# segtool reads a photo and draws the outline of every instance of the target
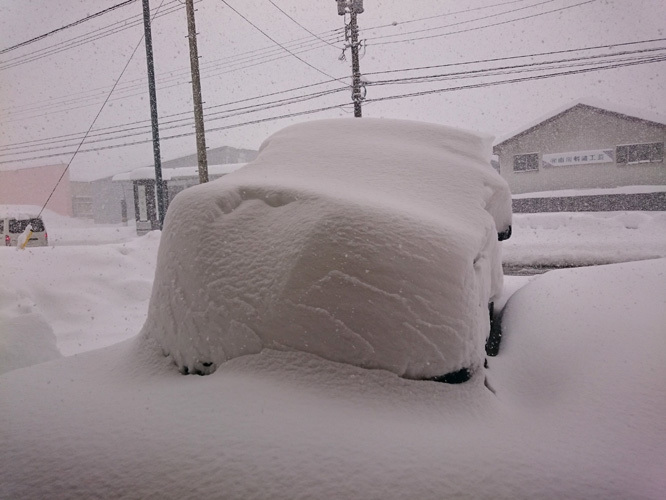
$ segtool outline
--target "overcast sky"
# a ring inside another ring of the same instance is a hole
[[[381,85],[368,85],[364,117],[404,118],[448,124],[502,136],[574,100],[589,96],[666,119],[666,61],[639,64],[637,59],[666,55],[666,40],[632,44],[628,43],[666,38],[666,0],[411,0],[364,0],[365,12],[359,15],[360,38],[365,41],[360,69],[369,82],[395,81]],[[102,108],[82,151],[136,142],[141,144],[81,153],[71,163],[71,179],[91,180],[152,163],[143,30],[141,0],[132,3],[29,44],[0,53],[0,163],[1,169],[68,162],[72,155],[18,160],[73,151]],[[338,16],[334,0],[272,0],[225,0],[237,13],[220,0],[201,0],[195,5],[208,145],[258,148],[265,136],[291,123],[328,117],[353,116],[349,89],[350,51],[342,62],[344,17]],[[163,156],[165,160],[195,152],[186,15],[180,0],[149,0],[153,11],[162,5],[152,24]],[[121,3],[121,0],[0,0],[0,51]],[[248,106],[323,92],[331,93],[263,111],[240,114]],[[588,69],[591,61],[624,67],[534,80],[535,76]],[[246,122],[341,105],[324,112],[240,126]],[[522,66],[533,71],[516,73],[518,65],[567,60],[546,66]],[[128,67],[103,110],[101,105],[128,62]],[[403,80],[415,76],[437,77],[436,81],[416,83]],[[424,92],[436,93],[371,102],[376,99]],[[567,51],[539,57],[504,59],[508,57]],[[495,82],[524,78],[528,81],[489,86]],[[570,51],[594,46],[610,46],[590,51]],[[612,58],[580,59],[614,53]],[[428,66],[420,71],[396,71]],[[469,73],[496,68],[493,73]],[[174,140],[169,136],[191,134]],[[262,96],[297,89],[257,99]]]

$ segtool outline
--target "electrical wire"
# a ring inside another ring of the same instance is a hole
[[[45,58],[91,42],[96,41],[132,28],[142,24],[142,20],[138,19],[123,25],[126,20],[117,22],[90,32],[33,52],[2,61],[0,61],[0,71],[9,69]],[[173,0],[166,5],[178,4],[165,10],[156,17],[161,17],[178,11],[184,8],[175,0]],[[87,35],[99,32],[99,34],[92,36]],[[133,16],[129,19],[137,18],[139,16]],[[117,27],[109,28],[117,25],[121,25]]]
[[[367,76],[400,72],[413,71],[431,69],[455,66],[512,60],[523,58],[531,58],[552,55],[556,55],[577,52],[603,49],[658,42],[666,41],[666,38],[660,38],[629,42],[607,44],[581,48],[542,52],[538,53],[485,59],[472,61],[460,62],[437,65],[433,65],[382,71],[364,73],[363,76]]]
[[[400,78],[376,81],[370,81],[366,82],[366,86],[373,86],[399,83],[403,84],[420,83],[426,81],[436,81],[432,79],[440,77],[446,77],[446,79],[465,77],[469,77],[486,76],[494,74],[500,74],[493,72],[508,70],[514,70],[518,69],[525,71],[534,69],[539,71],[544,66],[550,66],[567,63],[573,66],[591,64],[590,60],[630,55],[643,54],[648,52],[665,51],[666,47],[659,47],[657,48],[636,50],[634,51],[625,51],[613,54],[600,54],[576,58],[558,59],[560,60],[537,62],[506,66],[502,66],[490,69],[482,69],[457,72],[440,75],[430,75]],[[596,62],[599,64],[606,63],[607,61]],[[616,59],[621,62],[624,59]]]
[[[50,106],[36,103],[31,106],[16,110],[16,107],[5,108],[2,112],[9,118],[13,118],[37,110],[42,113],[32,116],[17,118],[21,120],[45,116],[52,113],[44,113],[44,109],[54,112],[60,112],[87,107],[99,103],[99,90],[95,89],[62,97]],[[202,79],[215,77],[256,66],[288,57],[290,55],[280,55],[276,57],[255,59],[253,63],[234,67],[234,65],[222,62],[215,66],[207,65],[202,65]],[[143,95],[143,91],[138,93],[134,91],[146,86],[145,78],[132,80],[142,82],[137,84],[127,85],[114,93],[113,101]],[[191,83],[189,77],[184,80],[178,80],[188,76],[184,74],[181,76],[172,76],[160,78],[156,81],[161,90]],[[322,46],[318,41],[316,46],[310,47],[308,43],[301,44],[297,47],[305,47],[295,52],[299,54],[320,48]],[[74,97],[75,96],[91,92],[95,93],[87,97]],[[214,72],[215,67],[224,67],[223,71]],[[67,106],[71,103],[81,104],[74,108]],[[164,86],[164,83],[176,82],[172,85]],[[92,101],[86,104],[82,103],[86,101]],[[17,121],[11,119],[4,121]],[[189,74],[190,69],[186,70]]]
[[[225,0],[219,0],[238,15],[267,38],[290,54],[294,57],[299,60],[305,64],[309,67],[326,76],[333,79],[337,80],[336,78],[332,76],[311,64],[294,53],[278,42],[265,32],[262,30],[246,17],[234,8]],[[342,84],[349,85],[344,82],[338,79]]]
[[[107,98],[102,105],[90,125],[85,135],[81,140],[75,150],[74,150],[70,159],[43,206],[42,207],[37,217],[40,217],[42,213],[48,204],[60,183],[69,169],[73,161],[81,149],[86,139],[87,135],[92,129],[95,123],[101,114],[107,102],[121,78],[127,69],[133,57],[143,41],[144,37],[143,34],[133,51],[124,67],[108,94]],[[158,11],[164,1],[163,0],[157,10]]]
[[[382,36],[378,36],[370,39],[378,40],[382,39],[399,37],[438,30],[477,22],[489,19],[496,18],[500,16],[534,8],[556,1],[557,0],[543,0],[538,3],[525,6],[524,7],[516,8],[472,19],[439,26],[398,33],[394,33]]]
[[[592,60],[616,58],[628,56],[633,56],[666,50],[666,47],[649,48],[569,58],[502,66],[440,74],[433,74],[366,82],[370,86],[396,84],[421,83],[454,79],[493,76],[503,74],[551,69],[559,65],[568,64],[572,66],[590,65]],[[334,82],[334,80],[322,82],[207,107],[205,116],[208,122],[231,116],[233,112],[247,110],[251,112],[275,105],[286,105],[344,90],[344,87],[328,90],[235,108],[220,110],[237,104],[241,104]],[[23,150],[76,140],[80,133],[53,137],[46,139],[28,141],[0,146],[0,151],[10,151]],[[88,137],[102,137],[150,127],[149,121],[145,120],[98,129]],[[565,52],[593,50],[615,46],[635,45],[642,42],[633,42],[535,54],[497,58],[490,61],[533,57],[537,55],[553,55]],[[457,63],[379,72],[372,74],[382,74],[465,65],[488,61],[490,60]],[[160,116],[163,126],[185,122],[185,125],[191,125],[191,117],[164,121],[165,118],[190,115],[191,111]],[[593,64],[605,64],[610,61],[601,61]],[[130,126],[141,123],[147,124],[135,127]],[[108,141],[119,137],[112,137]]]
[[[437,18],[446,17],[469,12],[497,7],[512,4],[524,2],[528,0],[513,0],[505,2],[478,7],[457,11],[414,19],[386,24],[363,29],[366,31],[372,31],[385,28],[393,28],[399,25],[411,24],[411,23],[429,20]]]
[[[472,28],[434,35],[425,36],[406,39],[381,42],[368,44],[368,40],[372,40],[372,38],[366,40],[366,44],[375,46],[384,45],[417,41],[470,32],[508,24],[515,22],[534,18],[578,7],[598,1],[596,0],[586,0],[586,1],[571,5],[539,13],[503,21]],[[539,4],[532,5],[536,6],[553,1],[554,0],[547,0]],[[492,16],[488,16],[474,20],[472,21],[476,21],[490,17],[496,17],[496,15]],[[464,23],[456,23],[460,25]]]
[[[314,37],[318,39],[339,50],[339,48],[333,44],[321,38],[300,23],[291,16],[271,0],[268,0],[271,5],[272,5],[279,11],[297,25],[305,31]]]
[[[1,50],[0,49],[0,54],[8,52],[41,40],[61,31],[68,29],[113,11],[117,9],[128,5],[137,0],[127,0],[96,13],[85,17],[74,22],[25,41]]]
[[[328,81],[305,85],[293,88],[238,100],[220,104],[208,106],[205,111],[256,100],[283,94],[314,87],[334,82],[335,80]],[[51,140],[69,138],[69,140],[73,140],[82,136],[85,132],[77,132],[75,133],[65,134],[51,137],[47,139],[38,139],[14,143],[7,145],[0,146],[0,150],[11,149],[16,149],[16,147],[30,144],[35,145],[49,143]],[[125,127],[142,123],[150,123],[150,120],[140,120],[119,125],[110,126],[93,129],[96,132],[107,130],[117,129],[121,127]],[[160,120],[177,116],[187,115],[191,115],[192,109],[187,111],[163,115],[160,116]],[[53,141],[57,143],[63,141]],[[91,134],[92,137],[97,134]],[[125,128],[122,131],[129,129]]]
[[[301,111],[260,119],[215,128],[211,129],[207,129],[207,132],[212,132],[224,130],[271,121],[312,114],[352,105],[354,103],[343,103],[314,109]],[[81,153],[92,152],[96,152],[104,150],[120,148],[150,143],[153,140],[149,139],[134,142],[87,149],[78,151]],[[0,164],[14,163],[22,161],[59,157],[64,155],[71,154],[71,152],[64,152],[53,154],[36,156],[19,160],[10,160],[0,161]],[[197,132],[189,132],[170,136],[161,137],[161,141],[193,136]]]
[[[211,122],[232,117],[265,110],[306,101],[333,94],[348,89],[344,87],[297,97],[283,99],[271,102],[242,107],[222,112],[219,112],[217,116],[207,117],[207,121]],[[107,132],[99,134],[90,134],[84,137],[86,144],[91,144],[110,141],[114,141],[127,138],[150,133],[150,125],[124,129],[122,132],[126,132],[148,128],[148,130],[105,138],[92,140],[85,140],[89,137],[99,137],[112,134],[116,134],[119,132]],[[165,121],[161,122],[160,130],[167,130],[193,126],[194,122],[192,118],[177,119],[179,120]],[[76,143],[70,143],[55,146],[51,145],[47,147],[38,147],[29,151],[31,153],[36,152],[53,150],[55,148],[73,147]],[[26,154],[25,150],[17,152],[0,153],[0,157],[12,156],[17,155]],[[73,139],[66,140],[54,141],[52,143],[44,142],[38,146],[44,146],[75,140]]]
[[[666,56],[655,56],[638,60],[615,62],[605,62],[601,65],[587,68],[570,69],[565,71],[559,71],[538,75],[533,75],[524,77],[471,84],[394,95],[368,99],[364,102],[369,104],[384,101],[423,96],[433,94],[488,87],[500,85],[521,83],[549,78],[581,74],[595,71],[606,70],[638,65],[662,62],[666,61]],[[332,106],[264,118],[233,124],[218,127],[208,128],[206,132],[214,132],[295,116],[314,113],[350,105],[350,103]],[[126,147],[152,142],[148,139],[126,143],[86,149],[80,152],[89,152]],[[69,153],[63,152],[46,155],[41,155],[15,160],[0,161],[0,164],[11,163],[62,156]],[[163,137],[166,140],[192,136],[196,132],[187,132]],[[25,152],[22,154],[31,154],[31,152]]]
[[[666,56],[657,58],[646,61],[642,61],[626,62],[596,67],[565,71],[540,75],[497,81],[451,87],[440,89],[435,89],[376,98],[366,99],[366,103],[378,102],[405,98],[422,96],[432,94],[479,88],[538,80],[561,76],[567,76],[602,70],[613,69],[641,64],[657,63],[666,61]]]

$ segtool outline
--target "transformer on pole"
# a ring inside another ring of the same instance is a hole
[[[337,4],[338,15],[344,16],[346,13],[350,13],[350,22],[345,31],[346,39],[350,42],[347,47],[350,47],[352,54],[352,99],[354,103],[354,117],[362,117],[361,103],[364,97],[361,87],[361,80],[359,58],[358,51],[359,47],[358,34],[357,15],[364,12],[363,4],[363,0],[336,0]]]

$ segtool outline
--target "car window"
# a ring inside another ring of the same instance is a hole
[[[4,232],[4,220],[0,219],[0,233]]]
[[[22,234],[25,229],[30,222],[30,221],[26,219],[21,220],[13,219],[9,219],[9,232],[15,234]]]
[[[42,219],[36,218],[34,218],[29,221],[32,226],[32,230],[36,232],[41,232],[45,231],[45,228]]]

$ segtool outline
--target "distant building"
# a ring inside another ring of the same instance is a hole
[[[510,186],[512,193],[529,193],[560,190],[600,188],[615,188],[623,186],[666,185],[666,164],[664,160],[664,145],[666,141],[666,121],[640,113],[618,109],[615,105],[597,103],[587,100],[573,103],[498,141],[493,152],[498,156],[500,173]]]
[[[118,223],[130,220],[143,220],[143,226],[156,224],[155,182],[154,164],[107,178],[91,182],[87,188],[92,213],[95,223]],[[161,161],[167,205],[180,190],[198,183],[197,154]],[[206,150],[209,168],[209,178],[213,180],[227,170],[223,165],[245,164],[256,157],[258,151],[225,146]],[[138,197],[145,201],[141,203],[142,211],[137,212]],[[76,204],[83,206],[86,200],[83,194]],[[144,216],[148,219],[139,219]],[[149,225],[148,220],[152,221]]]
[[[126,204],[131,205],[138,233],[142,234],[159,228],[157,208],[155,172],[154,167],[142,167],[127,173],[119,174],[112,178],[114,184],[127,186],[127,183],[131,183],[132,197]],[[177,193],[187,188],[199,184],[198,169],[196,165],[176,168],[162,168],[162,182],[165,201],[165,211]],[[209,181],[214,180],[243,167],[245,163],[236,164],[208,165]],[[127,192],[127,187],[122,187],[125,192]]]
[[[57,164],[28,168],[0,171],[0,205],[32,205],[42,208],[47,201],[46,208],[62,215],[72,216],[73,212],[72,203],[72,193],[67,165],[63,164]]]

